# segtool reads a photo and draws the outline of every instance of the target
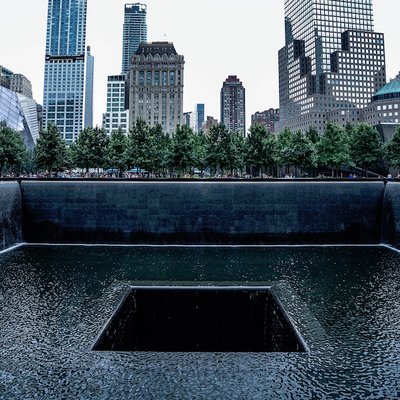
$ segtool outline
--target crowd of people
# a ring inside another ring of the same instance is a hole
[[[252,175],[248,173],[238,174],[211,174],[207,172],[196,172],[191,174],[175,173],[156,173],[142,172],[134,173],[130,172],[108,171],[93,171],[89,172],[77,171],[64,171],[62,172],[52,172],[21,174],[10,173],[8,174],[0,174],[0,179],[130,179],[134,180],[147,179],[239,179],[243,180],[260,179],[264,180],[281,179],[333,179],[332,175],[321,173],[315,177],[304,174],[298,177],[293,173],[283,173],[279,176],[274,176],[270,174],[262,174]],[[338,179],[347,179],[352,180],[365,178],[364,176],[354,173],[349,173],[334,177]],[[387,177],[376,176],[373,178],[392,179],[400,179],[400,173],[395,176],[389,173]]]

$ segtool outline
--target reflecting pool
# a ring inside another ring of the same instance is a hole
[[[145,399],[400,399],[400,254],[383,247],[289,247],[285,248],[239,247],[99,247],[40,246],[24,247],[0,256],[0,399],[40,399],[77,398],[116,399],[132,398]],[[305,353],[120,353],[91,351],[93,344],[131,286],[149,285],[272,286],[293,323],[310,350]]]

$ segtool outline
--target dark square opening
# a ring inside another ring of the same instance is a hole
[[[141,288],[131,288],[92,349],[97,351],[146,352],[305,352],[305,346],[276,297],[270,288],[195,288],[191,287]]]

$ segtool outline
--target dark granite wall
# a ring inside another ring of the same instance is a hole
[[[85,182],[81,181],[43,182],[22,181],[21,185],[23,198],[24,230],[26,242],[75,243],[148,243],[161,244],[165,243],[228,244],[316,244],[353,243],[376,244],[381,242],[382,210],[384,190],[383,182],[229,182]]]
[[[19,185],[17,182],[0,182],[0,250],[3,250],[16,244],[22,242],[22,234],[21,193]]]
[[[386,186],[384,197],[382,217],[382,243],[389,244],[398,248],[400,248],[400,183],[396,182],[388,182]]]

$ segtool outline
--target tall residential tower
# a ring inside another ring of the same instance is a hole
[[[69,144],[76,140],[83,127],[84,101],[85,61],[86,19],[87,0],[48,0],[48,7],[46,48],[43,107],[44,129],[49,123],[56,124],[62,136]]]
[[[123,44],[122,67],[122,74],[129,72],[132,58],[141,43],[147,41],[147,24],[146,20],[147,16],[147,6],[139,3],[125,5],[123,33]]]
[[[229,76],[225,81],[221,90],[221,121],[229,130],[240,133],[244,136],[246,136],[246,122],[245,118],[246,114],[245,107],[245,89],[243,86],[241,81],[235,76]]]
[[[313,125],[321,132],[324,128],[326,121],[334,119],[341,123],[356,122],[359,110],[367,106],[375,92],[386,83],[384,41],[383,34],[373,32],[373,19],[372,0],[337,0],[331,3],[324,0],[285,0],[285,30],[286,46],[280,50],[279,55],[280,128],[288,127],[295,130],[299,129],[304,130]]]
[[[94,58],[91,53],[91,49],[88,45],[86,56],[86,71],[85,94],[85,100],[84,123],[84,128],[93,128],[93,102],[94,80]]]

